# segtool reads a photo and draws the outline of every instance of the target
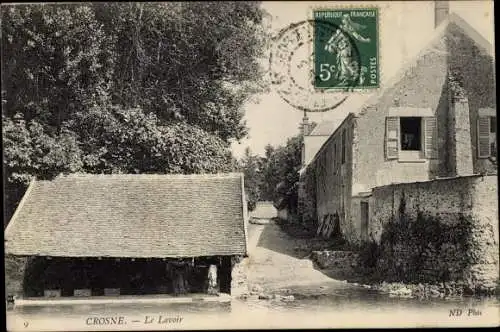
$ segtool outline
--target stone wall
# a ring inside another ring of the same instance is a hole
[[[315,169],[312,167],[308,167],[300,177],[300,182],[298,194],[298,212],[301,218],[302,224],[308,224],[317,225],[316,204],[316,178]]]
[[[248,287],[248,280],[247,276],[248,272],[248,263],[249,259],[244,257],[235,256],[231,258],[232,267],[231,276],[231,295],[235,297],[239,297],[243,294],[247,294],[249,290]]]
[[[358,253],[351,251],[334,251],[324,250],[322,251],[313,251],[311,254],[311,260],[317,264],[320,269],[331,269],[342,270],[346,272],[354,272],[358,265],[359,260]]]
[[[318,236],[328,238],[334,235],[336,230],[348,239],[355,238],[350,215],[350,209],[352,190],[351,186],[353,141],[355,130],[354,116],[349,114],[325,143],[301,175],[301,187],[299,191],[299,210],[303,223],[312,223],[316,228]],[[344,145],[344,159],[342,156],[343,150]]]
[[[451,105],[453,112],[450,112],[451,117],[449,125],[452,134],[450,138],[450,146],[453,146],[450,163],[450,172],[452,176],[461,176],[473,174],[473,161],[471,139],[471,134],[470,113],[468,101],[466,97],[453,96]]]
[[[28,257],[22,257],[7,255],[4,260],[5,268],[5,293],[6,297],[11,296],[23,296],[24,275],[28,261]]]
[[[316,176],[316,211],[318,223],[317,234],[322,237],[327,238],[340,235],[349,241],[355,241],[358,236],[355,228],[353,227],[354,223],[351,219],[352,176],[353,164],[353,142],[355,130],[354,116],[350,114],[344,120],[324,145],[310,166],[315,168]]]
[[[498,201],[497,176],[468,176],[413,183],[397,184],[374,188],[370,200],[370,215],[369,234],[372,240],[379,245],[378,268],[390,279],[412,282],[455,281],[462,281],[471,289],[494,289],[499,276],[499,258]]]

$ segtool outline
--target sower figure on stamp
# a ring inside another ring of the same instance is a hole
[[[358,62],[354,59],[353,48],[347,36],[338,28],[335,33],[328,41],[324,49],[332,53],[336,53],[336,70],[335,77],[340,81],[339,85],[347,85],[356,81],[359,75]]]

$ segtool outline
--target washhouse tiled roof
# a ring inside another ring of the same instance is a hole
[[[6,254],[75,257],[131,257],[136,258],[159,257],[193,257],[219,255],[246,255],[246,208],[242,175],[234,174],[190,175],[82,175],[60,176],[50,181],[33,181],[6,229],[4,237]]]

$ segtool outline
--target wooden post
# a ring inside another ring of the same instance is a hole
[[[185,285],[184,274],[184,270],[179,267],[174,265],[173,268],[173,285],[174,293],[175,295],[188,293],[187,292]]]

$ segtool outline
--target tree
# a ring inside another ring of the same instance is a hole
[[[252,153],[248,146],[245,150],[244,155],[239,162],[239,170],[243,172],[245,177],[245,187],[249,209],[254,210],[257,201],[264,200],[276,201],[281,198],[284,198],[293,213],[297,206],[297,192],[301,162],[302,135],[298,135],[288,139],[286,144],[283,146],[274,147],[269,144],[265,146],[265,156],[261,157]]]
[[[275,149],[271,144],[267,144],[264,149],[265,151],[265,159],[268,160],[271,158],[275,151]]]
[[[71,118],[74,113],[85,110],[90,105],[97,104],[105,95],[111,69],[111,59],[109,47],[109,38],[103,32],[95,18],[92,10],[89,6],[73,5],[18,5],[14,6],[2,6],[2,86],[3,114],[10,118],[19,112],[28,123],[34,118],[50,134],[58,133],[67,119]]]
[[[301,135],[298,135],[287,140],[287,143],[284,149],[280,164],[283,165],[281,174],[283,179],[285,197],[287,201],[289,210],[293,213],[295,213],[297,209],[298,197],[298,191],[299,173],[301,166],[301,161],[302,143],[303,139]]]
[[[302,136],[298,135],[288,139],[286,145],[278,147],[274,149],[266,148],[266,156],[269,152],[269,156],[265,158],[265,165],[262,172],[263,176],[261,191],[266,200],[271,200],[275,201],[281,197],[285,197],[292,211],[296,208],[297,200],[297,184],[299,180],[299,172],[301,165],[301,158]]]
[[[247,201],[247,206],[250,211],[254,210],[257,202],[261,199],[261,186],[262,188],[261,172],[262,162],[260,157],[252,154],[251,150],[248,146],[245,150],[244,155],[240,162],[240,169],[244,175],[244,183]]]
[[[12,116],[20,111],[28,121],[35,117],[44,124],[58,128],[75,113],[108,99],[114,105],[130,108],[140,107],[147,113],[155,113],[162,124],[179,121],[198,126],[228,142],[232,139],[240,139],[246,135],[246,126],[242,120],[244,113],[242,108],[244,101],[262,88],[262,72],[257,59],[262,56],[266,35],[261,24],[264,14],[258,2],[177,3],[97,3],[81,5],[21,5],[2,7],[3,63],[2,90],[6,100],[5,114]]]
[[[258,57],[262,54],[265,36],[261,24],[263,13],[258,2],[226,3],[105,3],[2,6],[2,119],[4,126],[4,176],[6,194],[13,198],[7,210],[12,211],[30,177],[50,178],[62,172],[114,173],[191,173],[228,171],[234,169],[234,159],[230,154],[230,142],[246,135],[246,126],[243,120],[243,102],[262,88],[262,72],[259,68]]]
[[[42,125],[35,120],[26,123],[19,113],[15,121],[7,117],[2,116],[3,130],[3,147],[4,157],[3,161],[4,189],[4,216],[11,216],[26,187],[33,176],[45,179],[50,178],[60,173],[70,173],[82,171],[82,153],[74,133],[63,128],[58,136],[52,136],[46,133]],[[6,217],[3,225],[10,219]]]
[[[274,200],[275,192],[275,187],[278,182],[280,177],[280,166],[278,163],[277,155],[280,151],[280,147],[275,148],[269,144],[265,146],[265,156],[263,159],[264,166],[262,172],[262,186],[261,190],[263,199],[269,201]]]
[[[246,128],[242,122],[243,113],[242,106],[245,100],[261,88],[262,71],[256,59],[263,55],[263,48],[266,35],[261,25],[263,13],[258,2],[196,2],[190,3],[174,2],[170,3],[93,3],[97,19],[109,35],[113,36],[116,58],[114,67],[112,97],[114,102],[130,107],[140,106],[147,112],[154,112],[161,121],[181,120],[193,125],[201,125],[203,129],[226,140],[243,138],[246,134]]]

